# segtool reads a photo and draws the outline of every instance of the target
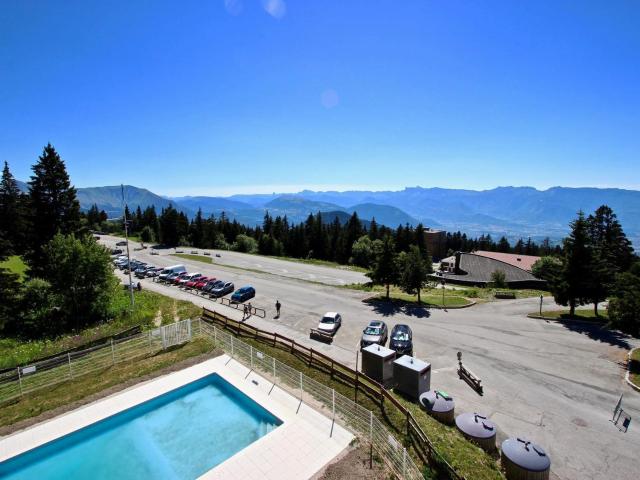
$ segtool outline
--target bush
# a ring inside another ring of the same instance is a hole
[[[232,250],[244,253],[257,253],[258,249],[257,241],[253,238],[243,234],[238,234],[232,246]]]
[[[63,323],[60,307],[61,300],[54,292],[50,283],[43,279],[35,278],[25,282],[20,303],[21,314],[16,321],[16,324],[11,326],[11,331],[18,333],[22,336],[30,338],[40,338],[60,332],[63,327],[59,324]]]
[[[494,288],[507,288],[506,275],[503,271],[498,269],[491,273],[491,283]]]

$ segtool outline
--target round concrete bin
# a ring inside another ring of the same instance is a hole
[[[540,446],[521,438],[509,438],[502,443],[502,450],[501,461],[508,480],[549,480],[549,475],[551,462],[545,451]]]
[[[419,400],[420,405],[431,415],[442,423],[449,425],[454,424],[454,414],[455,404],[452,397],[443,392],[435,390],[430,390],[420,395]]]
[[[490,420],[485,416],[475,413],[464,413],[457,416],[455,420],[456,426],[463,435],[476,443],[483,449],[488,452],[494,451],[496,447],[496,433],[497,429],[495,423]]]

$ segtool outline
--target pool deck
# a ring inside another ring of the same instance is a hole
[[[333,425],[331,420],[276,386],[272,389],[272,383],[226,355],[222,355],[185,369],[140,384],[42,423],[0,439],[0,462],[8,459],[160,395],[211,374],[216,373],[280,419],[284,423],[200,477],[202,479],[238,479],[257,478],[285,480],[310,478],[343,451],[354,438],[352,434],[337,424]]]

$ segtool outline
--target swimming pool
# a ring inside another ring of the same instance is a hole
[[[48,479],[142,479],[149,478],[178,479],[195,479],[282,424],[280,420],[216,374],[212,374],[17,456],[0,463],[0,477],[13,480]]]

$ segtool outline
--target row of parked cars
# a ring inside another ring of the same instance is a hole
[[[361,349],[373,344],[385,346],[389,340],[389,348],[402,355],[413,355],[412,329],[407,325],[403,324],[395,325],[389,334],[388,328],[386,322],[375,320],[370,322],[363,331],[360,343]],[[342,324],[342,316],[336,312],[327,312],[321,319],[316,330],[325,335],[334,336]]]
[[[171,267],[167,267],[162,270],[157,277],[157,281],[178,286],[182,288],[196,290],[200,293],[219,298],[231,293],[231,301],[237,303],[241,303],[255,297],[255,289],[251,286],[245,286],[235,291],[234,283],[210,276],[206,276],[198,272],[194,273],[189,273],[183,265],[176,265]]]

